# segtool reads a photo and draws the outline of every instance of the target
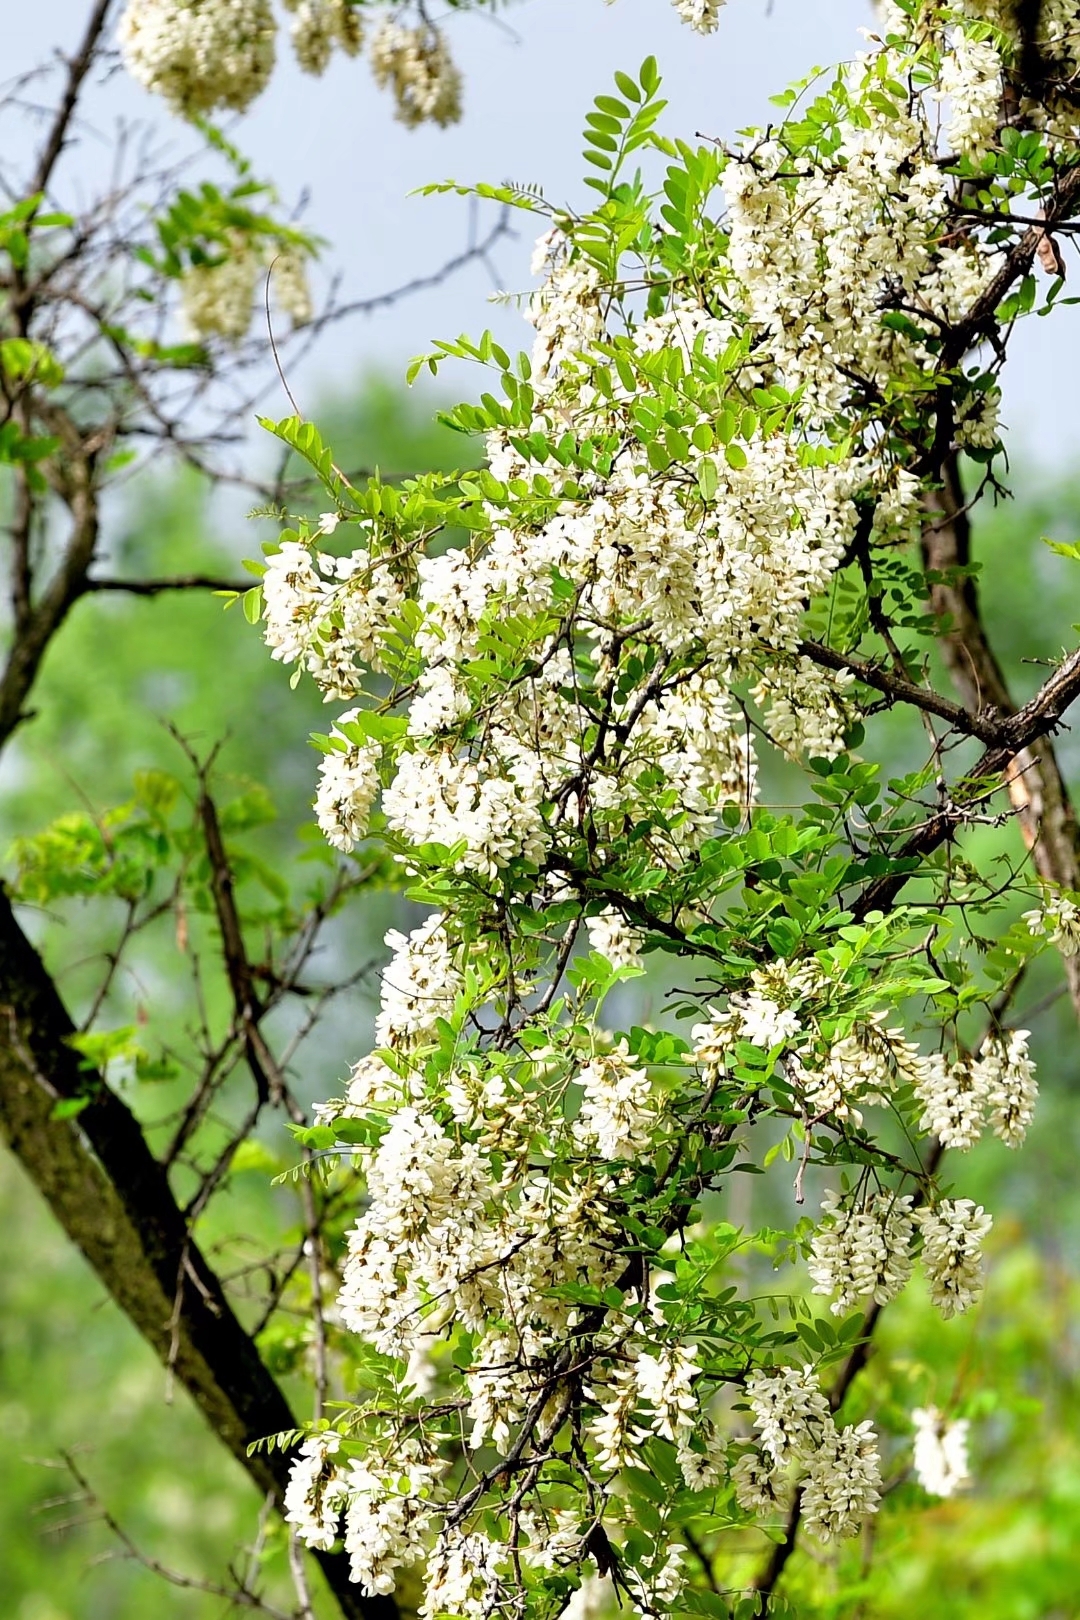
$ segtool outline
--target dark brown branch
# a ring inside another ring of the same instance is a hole
[[[262,1033],[259,1022],[266,1010],[255,990],[234,891],[231,865],[225,847],[215,806],[208,790],[206,765],[198,768],[200,788],[198,811],[202,823],[211,875],[211,886],[222,944],[226,973],[233,997],[236,1020],[243,1035],[246,1060],[254,1081],[259,1102],[280,1101],[285,1091],[283,1077]]]
[[[923,565],[936,576],[930,587],[931,607],[949,626],[937,640],[954,685],[970,713],[991,711],[998,716],[1011,717],[1017,713],[1004,674],[983,625],[975,580],[963,571],[971,561],[971,532],[956,457],[951,455],[945,464],[940,489],[926,497],[932,518],[923,531]],[[1049,735],[1025,744],[1008,762],[1003,773],[1021,834],[1041,878],[1072,891],[1080,888],[1080,834],[1076,814]],[[1065,970],[1074,1007],[1080,1019],[1080,957],[1065,958]]]
[[[799,644],[798,653],[821,666],[835,671],[851,673],[863,684],[882,693],[892,702],[905,703],[947,721],[952,728],[992,745],[1002,740],[1002,730],[999,722],[990,715],[955,704],[932,690],[919,686],[888,670],[815,642],[805,641]]]
[[[11,598],[13,630],[16,637],[25,633],[32,615],[32,576],[31,553],[34,513],[29,470],[24,465],[16,468],[13,519],[11,528],[12,556]]]
[[[81,44],[76,53],[68,62],[68,74],[60,104],[39,157],[36,169],[29,188],[30,196],[44,192],[48,186],[55,166],[62,153],[83,82],[92,65],[106,23],[112,0],[96,0]]]
[[[251,1442],[297,1426],[292,1411],[223,1293],[220,1281],[193,1240],[161,1166],[152,1156],[138,1121],[98,1074],[85,1071],[68,1041],[75,1029],[46,969],[17,922],[6,892],[0,889],[0,1134],[16,1155],[75,1245],[84,1254],[108,1292],[192,1397],[214,1431],[258,1486],[281,1506],[290,1462],[280,1451],[247,1455]],[[317,1555],[345,1620],[396,1620],[397,1607],[390,1598],[364,1598],[350,1581],[343,1554]],[[76,1117],[54,1118],[56,1103],[88,1098]]]
[[[85,588],[86,577],[94,555],[99,529],[98,496],[96,485],[96,463],[101,445],[86,445],[68,419],[57,414],[56,426],[62,428],[62,495],[70,513],[71,529],[62,558],[48,585],[14,637],[0,681],[0,748],[25,717],[24,705],[50,641]]]
[[[1069,706],[1080,696],[1080,650],[1071,654],[1026,705],[1002,722],[1003,742],[986,750],[972,770],[953,790],[951,802],[916,829],[895,852],[901,861],[925,857],[944,845],[971,815],[973,807],[985,799],[1000,779],[1015,771],[1014,763],[1024,750],[1054,731]],[[874,879],[865,887],[850,908],[859,920],[873,910],[887,910],[911,878],[911,871],[895,871]]]
[[[981,294],[973,302],[966,316],[951,327],[943,344],[938,369],[949,372],[961,361],[973,344],[987,335],[993,324],[995,312],[1015,282],[1030,271],[1042,240],[1053,225],[1068,215],[1080,201],[1080,165],[1067,171],[1046,207],[1046,224],[1031,226],[1007,254],[1001,267]]]
[[[199,574],[191,574],[171,577],[128,580],[98,577],[86,580],[84,588],[86,593],[109,592],[119,592],[141,596],[153,596],[171,591],[183,591],[200,590],[215,592],[243,594],[254,584],[253,580],[240,581]]]

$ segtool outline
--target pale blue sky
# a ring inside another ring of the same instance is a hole
[[[668,0],[521,0],[496,19],[479,15],[451,16],[447,30],[466,79],[466,118],[456,128],[407,130],[393,120],[388,98],[375,90],[364,62],[338,59],[322,80],[297,72],[286,51],[271,89],[236,129],[236,139],[289,201],[308,191],[307,226],[331,241],[325,267],[343,276],[342,297],[365,297],[433,269],[465,243],[467,206],[457,199],[408,197],[412,188],[436,179],[539,181],[553,200],[581,198],[580,125],[594,95],[608,88],[615,68],[633,69],[651,51],[659,60],[670,102],[665,125],[675,133],[724,135],[768,117],[768,96],[815,65],[832,63],[862,47],[857,29],[873,20],[868,0],[730,0],[716,33],[705,40],[680,23]],[[294,380],[308,400],[324,380],[340,389],[366,365],[397,372],[432,339],[491,327],[509,348],[528,345],[529,332],[517,314],[489,305],[490,277],[475,265],[443,287],[339,328]],[[1029,322],[1013,362],[1006,397],[1006,419],[1025,426],[1019,439],[1043,458],[1064,461],[1077,447],[1071,378],[1080,360],[1080,321],[1071,309],[1050,320]],[[17,74],[58,46],[69,49],[81,31],[90,0],[44,0],[35,7],[5,0],[4,76]],[[160,103],[119,74],[95,94],[94,119],[104,133],[120,114],[168,122]],[[496,255],[500,283],[514,290],[527,286],[531,222],[524,217],[521,241],[501,244]],[[79,167],[105,161],[108,140],[86,137]]]

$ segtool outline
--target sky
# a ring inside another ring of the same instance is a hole
[[[328,242],[319,272],[324,285],[338,277],[342,300],[370,298],[437,270],[469,240],[469,205],[459,198],[409,195],[425,183],[441,180],[539,183],[553,202],[583,201],[580,127],[595,95],[609,89],[615,69],[635,70],[647,53],[657,56],[670,106],[663,123],[671,133],[725,137],[769,118],[769,97],[795,78],[854,53],[864,44],[857,30],[873,22],[871,0],[729,0],[716,33],[704,39],[682,23],[668,0],[516,0],[497,15],[453,14],[443,20],[465,80],[465,117],[457,127],[408,129],[394,120],[389,96],[376,90],[365,62],[337,57],[322,80],[300,74],[283,39],[272,87],[229,132],[290,206],[303,201],[302,223]],[[518,240],[499,242],[489,265],[472,264],[435,289],[404,298],[387,309],[340,324],[289,379],[304,408],[327,389],[345,392],[366,368],[401,376],[409,359],[435,340],[490,329],[510,349],[529,346],[530,331],[515,308],[488,302],[496,287],[517,293],[528,288],[534,220],[522,215]],[[1080,316],[1067,308],[1050,321],[1029,320],[1008,369],[1004,415],[1028,460],[1068,465],[1080,439],[1070,383],[1080,358]],[[91,0],[43,0],[35,6],[7,3],[5,10],[3,77],[8,78],[76,44]],[[106,160],[117,117],[171,124],[165,108],[122,73],[97,87],[71,170],[87,180]],[[449,382],[465,395],[471,379],[450,373]],[[476,225],[481,235],[495,217],[482,209]],[[187,137],[181,124],[171,121],[179,148]]]

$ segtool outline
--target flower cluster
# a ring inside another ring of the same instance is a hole
[[[293,1470],[285,1502],[287,1520],[308,1545],[328,1549],[337,1537],[344,1519],[344,1540],[353,1576],[370,1595],[393,1591],[396,1570],[426,1552],[434,1486],[442,1468],[416,1441],[404,1441],[386,1461],[368,1454],[361,1458],[346,1458],[339,1435],[331,1431],[314,1436],[305,1443]]]
[[[270,0],[128,0],[119,28],[120,47],[127,70],[143,87],[164,98],[173,110],[189,118],[222,109],[243,111],[262,93],[269,81],[275,65],[275,26]]]
[[[373,560],[367,548],[358,548],[347,558],[316,553],[298,540],[287,540],[269,557],[262,584],[264,635],[273,657],[287,664],[297,663],[317,678],[327,697],[353,697],[363,682],[363,663],[375,671],[381,669],[380,644],[404,596],[398,581],[386,565]]]
[[[373,38],[370,50],[371,67],[377,84],[392,91],[398,119],[409,127],[427,121],[445,127],[460,120],[462,84],[461,76],[450,55],[444,35],[426,23],[410,29],[387,18]]]
[[[1080,907],[1073,898],[1063,893],[1055,893],[1047,896],[1042,905],[1025,913],[1024,918],[1032,935],[1036,937],[1046,937],[1066,958],[1080,954]]]
[[[304,256],[294,249],[265,246],[259,251],[241,231],[232,232],[218,261],[186,267],[180,279],[182,315],[193,336],[201,340],[217,336],[232,344],[240,343],[250,328],[260,278],[268,275],[275,305],[290,318],[293,328],[309,323],[313,309]]]
[[[135,79],[185,118],[197,118],[222,109],[244,112],[267,88],[275,66],[277,25],[270,0],[128,0],[118,30],[124,64]],[[396,15],[386,18],[372,38],[368,55],[376,85],[392,90],[399,119],[411,127],[427,120],[444,127],[460,119],[462,83],[443,34],[424,19],[416,28],[403,25]],[[289,36],[299,67],[315,77],[324,74],[336,49],[350,57],[358,56],[365,41],[359,0],[281,0],[290,17]]]
[[[357,710],[341,715],[339,725],[332,728],[331,739],[340,745],[325,756],[320,767],[320,778],[315,807],[318,824],[329,844],[343,852],[350,852],[367,832],[371,807],[379,786],[378,770],[382,755],[382,749],[374,744],[351,743],[340,727],[354,721]]]
[[[702,34],[713,33],[719,25],[719,10],[726,0],[671,0],[683,21]]]
[[[984,1284],[981,1244],[992,1227],[992,1218],[970,1199],[942,1200],[934,1208],[919,1210],[918,1217],[923,1243],[922,1258],[929,1285],[931,1300],[945,1318],[964,1312],[981,1297]]]
[[[348,0],[284,0],[285,8],[292,13],[290,36],[296,58],[303,71],[319,77],[326,69],[336,46],[349,56],[357,56],[364,41],[359,7]]]
[[[911,1197],[879,1193],[861,1205],[849,1203],[832,1192],[827,1194],[822,1203],[823,1220],[812,1242],[809,1268],[816,1294],[832,1296],[831,1312],[842,1316],[860,1301],[870,1300],[882,1306],[897,1296],[906,1285],[912,1270],[911,1250],[914,1231]]]
[[[747,1384],[747,1394],[759,1440],[758,1449],[744,1454],[732,1472],[740,1504],[749,1512],[769,1512],[785,1501],[793,1477],[800,1478],[802,1513],[812,1534],[825,1541],[855,1534],[878,1509],[881,1490],[880,1459],[872,1425],[868,1422],[839,1429],[833,1420],[828,1403],[808,1369],[787,1367],[773,1373],[754,1373]]]
[[[832,1297],[832,1314],[841,1315],[869,1299],[882,1306],[900,1294],[912,1274],[915,1229],[922,1235],[922,1258],[933,1302],[947,1319],[968,1309],[978,1298],[983,1288],[981,1242],[991,1226],[991,1218],[970,1200],[942,1200],[933,1208],[912,1209],[912,1198],[880,1193],[861,1205],[829,1192],[822,1202],[823,1220],[811,1242],[810,1270],[815,1293]]]
[[[990,1034],[984,1041],[978,1058],[964,1055],[949,1063],[940,1053],[917,1060],[914,1090],[924,1110],[920,1123],[922,1130],[934,1133],[945,1148],[967,1149],[977,1141],[988,1120],[995,1134],[1010,1147],[1020,1146],[1033,1115],[1037,1091],[1033,1065],[1028,1054],[1028,1031],[1015,1030]]]
[[[967,1483],[969,1478],[968,1449],[969,1421],[961,1419],[949,1423],[935,1406],[913,1410],[912,1416],[915,1432],[913,1466],[918,1481],[929,1494],[943,1498],[953,1495]]]

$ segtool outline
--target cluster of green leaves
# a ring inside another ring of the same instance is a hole
[[[241,238],[253,251],[265,248],[287,249],[305,256],[316,254],[321,241],[285,222],[273,211],[279,202],[274,186],[253,176],[250,161],[212,124],[200,118],[195,121],[210,149],[220,153],[237,178],[227,189],[205,179],[195,191],[179,188],[166,210],[154,222],[161,251],[140,245],[135,248],[136,257],[163,277],[177,280],[189,267],[219,265],[229,256],[230,244]]]

